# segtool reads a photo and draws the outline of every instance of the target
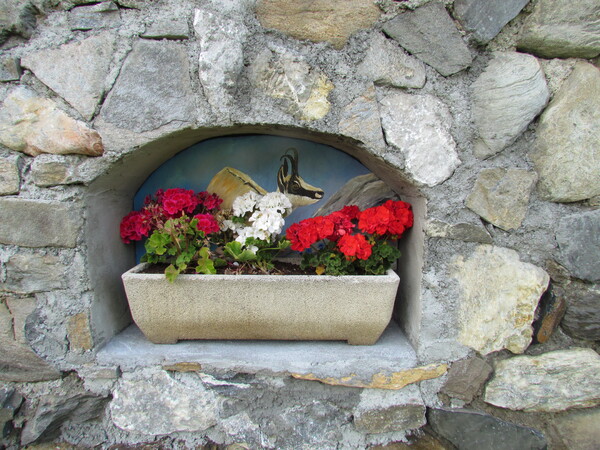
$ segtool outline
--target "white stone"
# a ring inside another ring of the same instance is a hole
[[[530,344],[533,332],[531,326],[537,305],[549,282],[549,276],[544,270],[531,264],[520,261],[519,256],[514,250],[486,245],[479,245],[473,254],[466,258],[460,255],[454,260],[452,276],[457,279],[462,291],[462,295],[459,300],[458,321],[458,340],[463,344],[470,347],[483,354],[506,349],[514,353],[522,353]]]
[[[454,140],[451,135],[452,117],[447,106],[434,96],[430,95],[413,95],[400,92],[387,95],[380,100],[381,108],[382,124],[387,142],[399,150],[404,156],[407,170],[417,182],[430,186],[438,185],[450,177],[461,162],[458,157]]]
[[[339,130],[342,134],[352,137],[361,141],[368,145],[373,152],[380,153],[385,147],[382,130],[378,103],[376,97],[376,92],[374,86],[371,86],[359,97],[354,100],[342,110],[339,125]]]
[[[473,116],[480,135],[481,141],[475,144],[474,154],[479,158],[486,158],[499,152],[512,143],[520,136],[534,118],[541,112],[548,102],[550,96],[541,65],[535,57],[514,52],[496,52],[485,70],[473,84]]]
[[[600,404],[600,356],[594,350],[585,348],[573,348],[550,352],[537,356],[520,356],[501,361],[496,364],[494,377],[487,384],[484,396],[485,402],[499,407],[530,412],[557,412],[572,408],[585,408]]]
[[[124,373],[113,394],[113,398],[110,404],[110,411],[113,422],[116,426],[124,430],[149,435],[156,435],[180,432],[193,432],[202,431],[216,424],[218,416],[218,401],[216,395],[211,391],[206,389],[201,381],[194,375],[183,376],[184,381],[179,380],[165,371],[153,368],[131,373]]]

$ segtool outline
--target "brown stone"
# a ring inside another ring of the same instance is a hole
[[[540,343],[544,343],[548,341],[553,333],[559,325],[565,313],[567,305],[564,296],[564,290],[562,287],[551,285],[549,289],[544,294],[541,299],[536,312],[536,319],[533,324],[534,330],[534,342]]]
[[[448,374],[448,379],[440,391],[449,396],[462,400],[468,403],[472,401],[492,372],[492,367],[483,359],[475,357],[464,360],[458,361],[452,364]]]
[[[71,350],[77,350],[84,351],[91,350],[93,346],[93,341],[91,333],[88,314],[84,313],[79,313],[69,317],[67,324],[67,334]]]
[[[256,12],[261,25],[266,28],[276,29],[297,39],[319,42],[328,41],[337,49],[341,49],[346,43],[351,34],[359,30],[369,28],[378,20],[381,11],[372,0],[299,0],[295,1],[283,0],[262,0],[257,5]]]
[[[585,409],[587,410],[574,411],[554,419],[554,427],[566,448],[570,449],[585,450],[597,450],[600,442],[600,427],[597,425],[600,424],[600,409]]]

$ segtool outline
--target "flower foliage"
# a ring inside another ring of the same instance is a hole
[[[313,267],[318,274],[325,273],[335,275],[360,273],[371,274],[384,274],[401,254],[394,244],[413,223],[413,213],[409,203],[390,200],[380,206],[373,207],[362,211],[356,206],[347,206],[340,210],[328,215],[306,219],[289,227],[286,234],[291,243],[291,249],[304,252],[302,267]]]

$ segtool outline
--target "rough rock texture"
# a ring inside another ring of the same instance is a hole
[[[554,426],[566,448],[582,450],[593,450],[597,449],[600,438],[600,427],[597,426],[600,421],[600,409],[584,409],[586,410],[573,411],[554,420]]]
[[[417,386],[412,385],[391,393],[382,390],[372,389],[365,389],[361,394],[359,403],[354,412],[354,424],[357,429],[370,433],[384,433],[396,431],[403,431],[420,428],[426,423],[425,416],[426,409]]]
[[[501,420],[489,415],[475,411],[460,409],[431,409],[428,415],[429,420],[434,430],[441,436],[449,441],[461,450],[504,450],[509,448],[532,449],[543,450],[547,448],[547,443],[544,437],[539,431]]]
[[[560,249],[560,262],[570,271],[572,275],[578,278],[594,282],[600,281],[600,209],[579,213],[571,215],[561,218],[556,231],[556,240]]]
[[[582,283],[571,283],[565,291],[565,299],[567,306],[564,318],[561,324],[564,330],[570,335],[580,339],[600,341],[600,288]]]
[[[60,377],[60,372],[39,357],[31,348],[25,336],[24,325],[27,317],[36,307],[35,297],[19,297],[15,298],[1,297],[0,302],[0,380],[4,381],[25,382],[35,382],[55,379]]]
[[[383,30],[409,52],[431,66],[444,76],[448,76],[463,70],[471,64],[472,57],[468,48],[464,42],[453,21],[442,4],[437,2],[431,2],[413,11],[403,13],[384,24]]]
[[[473,188],[466,200],[466,206],[487,221],[504,230],[516,229],[520,227],[527,213],[530,194],[535,185],[537,178],[536,174],[523,169],[506,169],[496,168],[494,169],[485,169],[480,172]]]
[[[355,99],[345,107],[342,111],[339,124],[339,132],[359,140],[372,147],[374,152],[380,152],[385,146],[379,110],[379,106],[377,101],[375,88],[373,86],[365,90],[361,96]]]
[[[256,14],[262,26],[266,28],[276,29],[297,39],[319,42],[325,41],[331,43],[335,49],[342,49],[350,36],[358,30],[371,27],[377,20],[380,14],[379,8],[370,0],[302,0],[291,2],[284,0],[258,0],[256,8]]]
[[[371,44],[362,62],[358,67],[358,73],[368,78],[378,85],[387,85],[396,87],[413,88],[421,88],[425,85],[426,77],[425,68],[423,63],[414,57],[408,55],[395,43],[389,40],[380,34],[376,34],[371,40]]]
[[[17,35],[27,39],[30,38],[36,26],[36,16],[38,9],[32,1],[24,0],[4,0],[0,5],[0,46],[12,35]]]
[[[536,356],[519,356],[498,362],[495,366],[495,374],[486,387],[484,399],[487,403],[504,408],[534,412],[550,412],[563,411],[570,408],[585,408],[600,404],[600,355],[590,349],[572,348],[565,350],[559,350]],[[523,395],[523,386],[527,388],[527,396]]]
[[[518,254],[510,249],[484,245],[479,245],[473,254],[466,258],[459,256],[455,259],[453,276],[457,279],[462,289],[458,317],[459,333],[458,338],[460,342],[482,353],[486,354],[506,348],[514,353],[522,353],[530,344],[532,336],[532,324],[536,307],[549,282],[549,275],[540,268],[528,263],[521,262]]]
[[[538,191],[544,199],[557,202],[573,202],[600,195],[600,151],[600,134],[593,132],[600,123],[600,69],[588,63],[578,61],[574,70],[541,116],[533,152],[529,155],[539,175]]]
[[[448,373],[448,377],[440,392],[468,403],[470,403],[478,393],[493,371],[491,366],[484,360],[478,357],[472,357],[467,359],[458,361],[452,364]]]
[[[180,381],[165,371],[155,369],[147,369],[137,373],[127,373],[123,375],[113,396],[110,406],[111,417],[115,425],[124,430],[137,432],[150,435],[171,433],[181,431],[201,431],[216,424],[219,406],[216,395],[205,387],[199,379],[193,384]]]
[[[104,151],[100,135],[82,122],[74,120],[57,107],[56,103],[46,98],[39,97],[32,91],[25,87],[19,87],[14,89],[6,99],[0,112],[0,143],[13,150],[18,151],[34,156],[44,153],[63,154],[77,153],[92,156],[100,156]]]
[[[93,29],[99,29],[115,27],[121,23],[120,12],[116,4],[111,1],[106,1],[91,5],[77,6],[70,11],[69,20],[69,24],[72,30],[78,30],[85,31]]]
[[[80,313],[70,316],[67,323],[67,335],[71,349],[77,351],[85,351],[93,349],[93,340],[92,338],[89,320],[87,313]]]
[[[311,121],[321,119],[329,112],[331,105],[327,98],[334,86],[325,75],[305,62],[302,57],[287,53],[278,53],[265,49],[258,55],[251,68],[251,80],[254,85],[265,92],[271,97],[283,100],[288,112],[301,120]]]
[[[21,67],[18,59],[13,57],[8,57],[2,56],[0,59],[0,82],[15,81],[19,80],[22,73]]]
[[[186,17],[159,17],[148,24],[145,31],[140,36],[147,39],[174,39],[172,40],[187,39],[190,37],[190,30]]]
[[[456,0],[454,3],[454,14],[465,28],[473,33],[473,37],[480,43],[486,43],[496,36],[504,26],[518,14],[530,0],[504,0],[500,2],[496,1],[476,0]]]
[[[20,187],[20,172],[19,167],[21,159],[20,155],[8,155],[0,158],[0,195],[18,194]]]
[[[576,2],[561,0],[541,0],[536,4],[532,13],[526,20],[518,40],[518,49],[547,58],[560,58],[571,57],[592,58],[600,54],[600,23],[598,19],[600,15],[600,4],[595,0],[580,0]]]
[[[195,103],[190,83],[188,59],[184,47],[174,42],[160,42],[139,40],[135,45],[124,63],[116,83],[105,101],[101,111],[104,120],[118,127],[140,132],[153,130],[168,124],[188,124],[195,121]],[[157,70],[158,67],[168,67],[170,70]]]
[[[12,388],[8,387],[0,387],[0,438],[7,437],[12,428],[12,421],[15,415],[23,401],[23,397]]]
[[[232,106],[234,92],[240,74],[244,66],[243,46],[248,32],[243,22],[243,13],[235,7],[231,8],[224,8],[226,14],[218,14],[212,10],[206,9],[196,9],[194,19],[194,29],[199,38],[200,51],[199,60],[199,75],[204,93],[212,109],[220,114],[227,115]],[[218,8],[218,2],[212,1],[213,8]]]
[[[450,224],[434,219],[430,219],[425,225],[425,231],[428,236],[435,237],[458,240],[468,242],[476,242],[484,244],[492,244],[493,241],[490,235],[483,226],[469,223],[462,223]]]
[[[107,76],[115,47],[115,37],[109,33],[104,33],[78,42],[66,44],[56,49],[45,49],[28,55],[22,59],[22,65],[30,70],[46,85],[61,96],[83,115],[87,120],[92,117],[99,102],[104,94],[105,80]]]
[[[404,156],[407,170],[418,183],[433,186],[441,183],[451,176],[454,171],[460,164],[454,140],[449,132],[452,125],[452,117],[446,105],[434,96],[428,95],[414,95],[401,92],[396,92],[386,96],[380,100],[382,121],[382,125],[387,142],[400,151]]]
[[[9,290],[18,293],[32,293],[48,291],[56,289],[61,289],[66,287],[66,277],[68,270],[67,266],[61,264],[58,258],[52,255],[40,255],[16,254],[9,259],[6,265],[6,281],[1,290]]]
[[[497,52],[484,71],[472,85],[473,93],[473,117],[481,139],[475,146],[474,151],[475,155],[480,158],[486,158],[499,152],[512,143],[519,137],[529,124],[545,107],[550,97],[549,92],[542,69],[537,59],[533,56],[514,52]]]
[[[18,245],[26,247],[44,247],[48,246],[65,247],[75,247],[81,223],[81,216],[79,210],[71,205],[53,202],[12,198],[0,198],[0,243]],[[24,228],[23,224],[28,224]]]
[[[567,305],[564,295],[564,289],[551,283],[549,288],[542,297],[536,311],[536,319],[533,325],[534,329],[534,343],[544,343],[548,341],[562,320],[566,311]]]

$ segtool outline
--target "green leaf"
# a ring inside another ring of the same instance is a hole
[[[197,273],[210,274],[215,274],[216,270],[213,261],[209,259],[202,259],[198,261],[198,266],[197,264],[196,271]]]
[[[173,283],[179,274],[181,272],[172,264],[170,264],[165,270],[165,275],[168,281],[172,283]]]

